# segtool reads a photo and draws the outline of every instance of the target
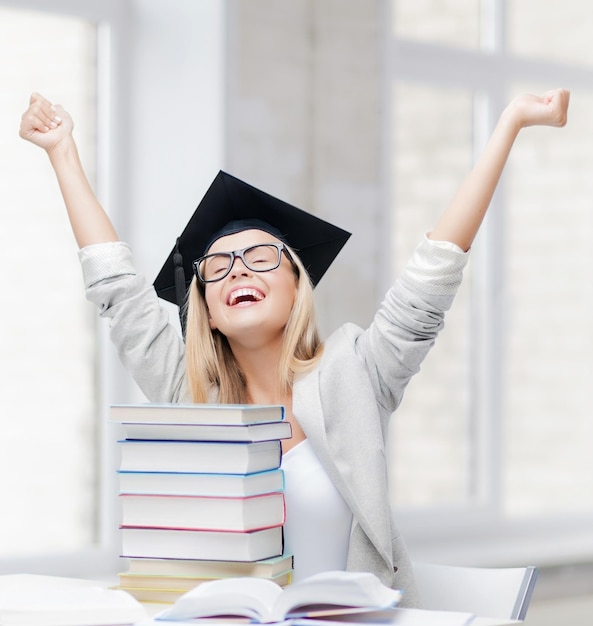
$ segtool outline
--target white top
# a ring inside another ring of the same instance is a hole
[[[345,570],[352,522],[352,514],[348,506],[333,484],[314,452],[307,438],[283,455],[282,466],[285,476],[286,521],[284,527],[285,551],[294,555],[293,583],[318,572],[334,570]]]

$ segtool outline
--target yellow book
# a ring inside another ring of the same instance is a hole
[[[162,576],[137,574],[119,573],[120,585],[114,589],[123,590],[130,594],[137,600],[144,603],[156,603],[171,604],[184,594],[198,586],[215,579],[188,577]],[[269,579],[281,587],[285,587],[291,583],[292,577],[292,569],[279,575]]]

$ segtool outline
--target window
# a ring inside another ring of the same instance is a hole
[[[397,469],[393,474],[393,488],[397,501],[408,507],[464,502],[469,487],[466,456],[471,442],[466,401],[467,361],[469,338],[464,331],[470,324],[470,278],[468,274],[447,321],[447,331],[439,339],[439,348],[448,358],[446,370],[437,358],[426,359],[422,379],[418,375],[410,383],[402,409],[414,418],[402,418],[400,409],[395,418],[398,430],[394,440],[394,457],[397,461]],[[435,221],[443,206],[443,199],[452,197],[457,183],[472,165],[472,90],[397,82],[393,88],[393,141],[400,149],[394,152],[393,201],[396,208],[394,219],[393,267],[401,267],[410,256],[412,242],[418,241],[418,234]],[[429,393],[425,387],[426,378],[430,378]],[[441,468],[437,476],[434,471],[435,464]],[[415,392],[417,381],[420,388]]]
[[[0,461],[3,480],[3,518],[0,522],[0,573],[20,571],[94,577],[114,574],[121,565],[117,502],[118,431],[105,423],[109,404],[145,399],[121,365],[107,335],[108,325],[84,297],[74,241],[53,172],[43,151],[18,138],[18,123],[33,90],[62,101],[74,117],[76,138],[84,165],[98,196],[123,239],[132,245],[138,270],[149,277],[154,276],[213,174],[222,165],[224,97],[223,4],[217,1],[168,3],[113,0],[0,0],[0,63],[3,79],[0,107],[2,141],[0,187],[3,215],[1,258],[3,319],[2,338],[2,431]],[[163,112],[178,110],[189,102],[197,114],[191,127],[161,123]],[[175,153],[177,166],[170,168],[170,155]]]
[[[593,404],[593,361],[591,356],[593,343],[593,285],[590,277],[593,259],[590,241],[593,230],[590,204],[593,191],[590,174],[593,163],[593,150],[588,139],[593,129],[590,112],[593,101],[593,89],[575,89],[572,98],[569,124],[559,135],[546,138],[545,133],[532,133],[526,141],[519,142],[513,157],[507,184],[508,206],[503,233],[506,261],[503,274],[506,291],[503,383],[505,391],[502,413],[505,431],[505,461],[502,478],[503,508],[509,515],[518,516],[593,513],[593,460],[590,454],[593,432],[590,408]],[[534,87],[523,83],[511,87],[522,90]]]
[[[55,179],[44,152],[18,138],[18,125],[31,91],[38,91],[52,99],[63,98],[76,120],[76,134],[81,154],[91,180],[95,179],[97,146],[97,28],[94,22],[83,18],[18,9],[0,4],[0,61],[3,87],[0,99],[1,134],[0,171],[0,195],[3,214],[0,251],[2,325],[0,330],[2,391],[0,400],[3,423],[0,444],[0,471],[3,477],[3,514],[0,523],[0,553],[4,563],[34,557],[79,553],[99,546],[100,459],[94,310],[85,302],[75,244]]]
[[[399,0],[393,3],[393,27],[395,36],[407,39],[416,39],[423,42],[465,47],[476,49],[480,46],[480,3],[475,0]]]
[[[446,327],[420,373],[412,382],[393,424],[393,500],[405,534],[416,552],[471,561],[553,560],[582,554],[593,547],[589,528],[593,519],[592,402],[593,284],[590,280],[593,182],[588,174],[593,166],[590,113],[593,95],[593,48],[587,35],[593,26],[593,10],[587,0],[571,0],[559,6],[528,0],[450,0],[445,3],[392,0],[388,60],[391,89],[390,179],[392,183],[394,273],[409,256],[419,225],[432,223],[450,199],[489,134],[501,110],[514,94],[563,86],[572,89],[569,123],[565,129],[525,129],[518,139],[485,224],[475,244],[462,289],[446,321]],[[502,536],[509,551],[490,549]],[[438,511],[440,530],[433,523]],[[476,545],[467,540],[475,533]]]

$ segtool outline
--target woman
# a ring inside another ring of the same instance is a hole
[[[286,547],[295,554],[295,579],[329,568],[373,571],[385,584],[405,590],[404,606],[418,605],[408,554],[390,515],[384,447],[389,417],[400,403],[405,387],[434,343],[462,277],[469,250],[485,214],[518,131],[530,125],[564,126],[570,94],[561,88],[541,96],[525,95],[515,98],[504,111],[481,157],[432,231],[421,241],[401,276],[387,294],[371,325],[365,331],[351,324],[343,325],[322,346],[315,329],[312,313],[312,286],[289,238],[268,214],[264,224],[249,219],[235,227],[225,224],[204,233],[209,240],[196,248],[192,258],[195,275],[190,289],[185,344],[162,310],[154,289],[134,271],[128,246],[121,242],[87,182],[72,135],[73,122],[65,110],[34,93],[21,122],[20,136],[46,149],[57,177],[78,245],[88,296],[111,321],[112,337],[122,359],[151,401],[243,402],[284,405],[294,433],[284,446],[287,508]],[[245,250],[255,246],[273,255],[263,259]],[[262,218],[256,207],[250,218]]]

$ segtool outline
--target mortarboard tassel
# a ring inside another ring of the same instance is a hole
[[[185,336],[185,316],[183,311],[185,302],[186,292],[186,287],[185,274],[183,266],[183,257],[179,249],[179,238],[177,238],[173,257],[175,286],[176,298],[176,302],[179,308],[179,317],[184,338]]]

